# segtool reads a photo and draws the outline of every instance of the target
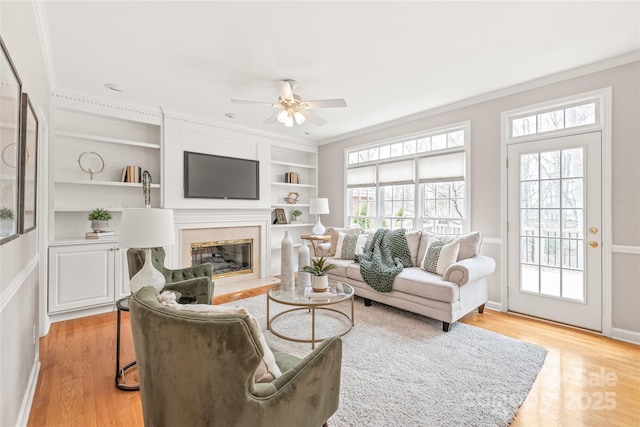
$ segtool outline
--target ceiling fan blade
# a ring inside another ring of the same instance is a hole
[[[290,81],[286,80],[275,80],[277,81],[273,81],[278,89],[278,93],[282,99],[292,100],[294,99],[293,94],[293,90]]]
[[[280,107],[280,105],[269,102],[252,101],[244,100],[231,99],[231,103],[240,104],[265,105],[275,107]]]
[[[272,115],[267,119],[262,123],[264,124],[271,124],[276,123],[278,114],[280,114],[280,111],[278,111]]]
[[[322,126],[328,123],[327,122],[327,121],[320,117],[308,111],[304,110],[300,110],[300,113],[310,122],[317,126]]]
[[[310,109],[325,108],[329,108],[346,107],[347,105],[345,99],[328,99],[326,100],[303,101],[305,105],[306,103],[306,108]]]

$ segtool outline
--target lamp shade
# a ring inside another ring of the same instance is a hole
[[[310,199],[309,214],[330,214],[329,206],[327,198],[317,198],[315,199]]]
[[[171,245],[175,243],[173,213],[173,209],[141,208],[134,209],[124,209],[120,226],[118,242],[119,246],[127,248],[151,248]]]

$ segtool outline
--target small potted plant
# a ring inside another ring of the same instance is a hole
[[[14,213],[12,209],[5,207],[0,208],[0,235],[4,236],[10,234],[13,230],[14,224]]]
[[[301,210],[295,209],[292,213],[293,218],[292,223],[298,223],[303,222],[299,219],[302,214]]]
[[[101,208],[97,208],[88,213],[88,219],[91,220],[91,229],[95,232],[102,232],[106,231],[109,225],[109,220],[113,218],[111,212],[106,209]]]
[[[326,258],[321,257],[310,260],[312,265],[303,267],[302,271],[312,274],[312,279],[311,284],[313,291],[320,292],[325,291],[328,287],[328,279],[327,272],[337,267],[334,264],[326,263]]]

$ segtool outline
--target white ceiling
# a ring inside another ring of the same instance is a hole
[[[261,1],[257,2],[179,1],[80,1],[68,2],[48,0],[44,3],[55,88],[155,106],[229,124],[317,142],[332,140],[341,135],[569,69],[640,50],[640,1],[470,2],[413,2]],[[329,122],[321,128],[309,123],[287,129],[279,123],[267,125],[262,124],[274,111],[271,107],[231,104],[230,98],[277,102],[276,78],[297,80],[296,92],[305,100],[346,98],[347,108],[313,110]],[[119,84],[125,91],[117,93],[104,88],[106,83]],[[236,119],[226,118],[225,113],[235,113]]]

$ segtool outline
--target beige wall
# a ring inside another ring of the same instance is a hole
[[[419,119],[321,146],[319,150],[319,196],[330,198],[331,214],[322,221],[330,225],[341,225],[344,221],[344,193],[334,190],[343,188],[344,167],[343,154],[345,148],[377,141],[467,120],[471,120],[471,212],[470,223],[472,229],[482,231],[485,237],[497,242],[484,245],[483,252],[495,256],[500,270],[499,250],[501,205],[500,176],[501,171],[500,156],[501,151],[500,114],[504,111],[607,87],[613,87],[613,138],[612,155],[613,245],[632,247],[633,255],[614,252],[613,305],[613,327],[640,334],[640,315],[637,308],[640,303],[640,291],[638,269],[640,246],[640,167],[640,78],[640,61],[631,63],[527,90]],[[493,274],[489,300],[500,303],[501,287],[499,274]]]
[[[38,223],[38,228],[0,247],[0,426],[9,426],[26,424],[30,406],[21,407],[23,401],[29,403],[28,398],[36,382],[38,353],[37,340],[33,342],[33,332],[39,321],[40,251],[38,247],[39,237],[42,227]],[[1,1],[0,6],[0,32],[21,78],[24,92],[28,93],[37,112],[41,109],[47,113],[49,108],[49,89],[40,47],[33,5],[29,2],[9,2]],[[39,188],[38,193],[46,190]],[[36,330],[36,338],[40,334]]]

